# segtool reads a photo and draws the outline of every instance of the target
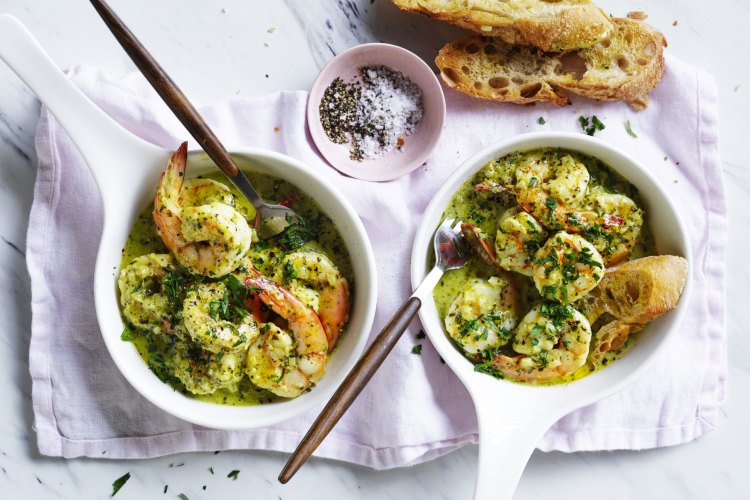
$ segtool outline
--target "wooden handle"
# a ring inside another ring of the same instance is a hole
[[[354,401],[381,365],[422,305],[419,298],[412,296],[404,304],[380,333],[358,361],[316,420],[288,461],[278,478],[281,483],[287,483],[312,454]]]
[[[145,48],[112,10],[104,0],[91,0],[92,4],[122,47],[149,82],[189,132],[196,140],[207,154],[226,175],[233,178],[238,174],[239,170],[229,154],[198,112],[178,87]]]

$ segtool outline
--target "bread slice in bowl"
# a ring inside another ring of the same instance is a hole
[[[632,333],[640,331],[651,321],[676,307],[685,285],[688,274],[688,263],[683,257],[660,255],[632,260],[608,269],[599,285],[581,300],[581,311],[591,324],[594,336],[590,358],[594,361],[598,360],[607,352],[618,349]]]

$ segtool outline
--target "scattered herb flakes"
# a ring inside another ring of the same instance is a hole
[[[182,500],[189,500],[189,498],[186,494],[182,493],[181,493],[177,496]]]
[[[125,326],[122,332],[121,336],[121,340],[124,341],[131,341],[133,340],[132,331],[128,326]]]
[[[127,482],[131,476],[129,472],[128,472],[114,481],[112,484],[113,490],[111,496],[115,496],[119,491]]]
[[[422,330],[421,330],[417,333],[416,338],[419,339],[424,339],[426,336],[425,332]]]
[[[664,161],[666,162],[668,159],[667,155],[666,157],[665,155],[663,158],[663,162]]]
[[[299,216],[298,221],[289,225],[278,237],[278,244],[286,251],[290,251],[298,249],[306,243],[314,238],[318,230],[317,225],[317,221],[310,220],[306,218]],[[286,221],[290,222],[289,215]]]
[[[236,470],[232,470],[227,476],[227,478],[231,478],[232,480],[236,480],[240,472],[239,470],[235,469]]]
[[[438,358],[440,359],[441,364],[446,364],[445,360],[442,357]]]
[[[581,115],[579,118],[579,122],[582,128],[589,136],[593,136],[597,131],[605,130],[605,125],[599,119],[596,115],[591,116],[593,117],[588,118]]]
[[[166,494],[168,490],[168,487],[170,486],[166,485],[165,485],[163,490],[163,494]]]
[[[537,121],[538,124],[543,125],[547,122],[546,121],[543,117],[540,116]]]
[[[638,138],[638,137],[634,132],[632,129],[631,124],[629,120],[627,120],[624,125],[625,127],[625,129],[628,134],[629,135],[634,138]]]
[[[411,350],[411,352],[412,354],[421,355],[422,351],[422,345],[420,344],[416,344],[418,345],[413,346]]]
[[[203,484],[202,488],[205,492],[207,486],[205,484],[204,486]]]
[[[211,474],[214,475],[214,471],[212,467],[208,467],[210,468],[208,469]]]

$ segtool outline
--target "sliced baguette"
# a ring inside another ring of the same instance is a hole
[[[607,37],[612,30],[612,26],[607,15],[589,0],[392,0],[400,9],[433,17],[487,36],[498,37],[507,43],[533,46],[546,51],[568,50],[592,46]]]
[[[651,256],[627,262],[609,269],[598,286],[581,300],[581,311],[587,318],[594,329],[594,343],[589,358],[593,360],[599,360],[605,353],[619,348],[631,334],[642,330],[645,325],[676,306],[684,289],[688,272],[687,262],[683,257],[669,256]]]
[[[663,47],[667,44],[662,34],[647,24],[635,19],[614,18],[615,32],[608,38],[593,47],[561,54],[544,53],[527,47],[512,46],[494,38],[473,37],[446,45],[439,52],[436,62],[447,85],[470,95],[487,99],[524,104],[543,100],[560,106],[570,103],[564,89],[586,97],[601,100],[623,100],[639,111],[648,105],[648,94],[660,80],[664,69]]]

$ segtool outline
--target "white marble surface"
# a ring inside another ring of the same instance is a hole
[[[0,337],[0,409],[0,498],[104,498],[110,494],[112,481],[128,471],[133,476],[116,498],[176,498],[180,492],[191,498],[410,498],[471,498],[476,467],[476,447],[469,446],[438,460],[411,468],[380,472],[337,462],[313,459],[288,486],[275,482],[286,457],[269,452],[230,452],[182,455],[139,461],[49,459],[38,454],[32,423],[28,353],[30,325],[30,291],[24,259],[25,237],[35,174],[33,136],[40,104],[9,69],[0,63],[0,222],[0,322],[6,331]],[[750,161],[744,153],[750,109],[750,74],[745,63],[750,47],[746,33],[750,18],[750,3],[745,0],[662,0],[621,2],[602,0],[598,3],[617,16],[629,10],[644,10],[669,39],[671,53],[714,74],[719,85],[722,153],[732,230],[728,255],[728,307],[730,390],[719,428],[698,441],[678,447],[641,452],[534,454],[519,486],[516,498],[574,499],[601,496],[611,499],[652,498],[747,498],[747,473],[743,457],[750,438],[750,349],[741,312],[747,300],[746,284],[750,277],[750,216],[745,208],[750,189]],[[400,44],[431,60],[438,46],[460,32],[420,17],[401,14],[386,0],[291,0],[270,2],[261,0],[110,0],[114,7],[193,100],[207,104],[237,96],[261,95],[280,89],[307,89],[328,57],[360,42],[383,41]],[[87,2],[0,0],[0,10],[20,17],[62,68],[83,63],[98,66],[118,75],[135,70]],[[233,468],[241,471],[236,481],[226,478]]]

